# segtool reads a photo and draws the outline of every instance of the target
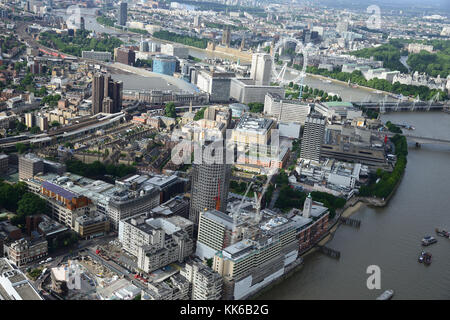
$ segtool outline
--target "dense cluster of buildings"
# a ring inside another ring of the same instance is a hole
[[[82,62],[59,56],[30,52],[27,63],[39,86],[61,96],[43,104],[30,93],[20,94],[11,89],[3,89],[0,96],[7,112],[0,115],[0,126],[5,134],[6,144],[28,139],[28,134],[10,138],[5,132],[22,121],[27,129],[38,127],[44,134],[34,137],[48,147],[37,154],[19,154],[17,161],[19,180],[24,182],[28,190],[46,201],[46,215],[26,217],[25,235],[8,221],[0,223],[0,253],[8,258],[0,258],[0,298],[5,299],[42,299],[18,268],[44,260],[59,235],[69,232],[87,240],[117,233],[117,249],[132,262],[123,267],[136,274],[134,279],[146,279],[140,286],[121,278],[99,293],[100,299],[132,299],[140,294],[143,300],[186,300],[246,299],[288,273],[302,262],[301,255],[317,243],[328,231],[330,215],[328,205],[306,197],[302,208],[290,208],[286,212],[261,204],[266,189],[260,184],[278,169],[287,169],[289,185],[295,190],[325,192],[348,199],[367,181],[370,172],[378,169],[391,170],[394,156],[387,154],[387,146],[371,133],[382,126],[379,120],[365,120],[362,111],[349,102],[313,102],[285,97],[285,86],[273,82],[274,41],[284,35],[278,28],[280,23],[312,50],[307,65],[332,71],[339,67],[344,72],[361,71],[366,80],[377,78],[409,84],[430,83],[418,74],[408,76],[383,68],[382,62],[345,55],[345,51],[366,47],[368,38],[381,42],[381,35],[370,35],[345,21],[333,21],[333,28],[291,21],[287,23],[284,14],[270,14],[263,20],[249,13],[230,12],[224,19],[231,24],[216,34],[212,13],[203,12],[191,17],[185,4],[170,3],[170,9],[155,1],[133,5],[122,1],[116,14],[105,11],[108,17],[115,17],[121,29],[136,28],[153,32],[162,29],[183,35],[208,38],[208,49],[232,55],[250,64],[212,59],[209,63],[194,61],[186,47],[172,44],[157,45],[141,38],[140,44],[123,44],[112,52],[82,51]],[[124,89],[123,82],[115,80],[101,61],[120,69],[148,75],[150,69],[168,82],[178,80],[192,90]],[[113,175],[99,181],[68,172],[62,160],[76,158],[87,164],[97,160],[106,164],[134,164],[139,172],[113,181]],[[297,43],[287,42],[276,54],[276,63],[298,65],[307,60],[295,52]],[[185,157],[192,161],[174,165],[171,153],[179,142],[188,142]],[[235,186],[244,182],[255,198],[232,192],[232,179]],[[68,280],[62,270],[52,272],[52,285]],[[0,169],[4,174],[13,160],[0,154]],[[412,44],[407,48],[409,52],[433,51],[429,46]],[[438,78],[433,80],[437,88],[448,88],[450,81]],[[7,68],[3,74],[20,83],[17,72]],[[238,17],[256,29],[251,38],[247,27],[236,22]],[[168,102],[174,102],[176,115],[161,108]],[[151,26],[143,17],[152,12],[150,20],[159,23]],[[50,153],[62,163],[44,159]],[[176,171],[182,166],[189,169],[184,172]],[[182,29],[174,23],[190,26]],[[83,21],[77,28],[85,29]],[[136,8],[143,10],[137,16]]]

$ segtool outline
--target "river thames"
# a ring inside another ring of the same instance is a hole
[[[395,293],[393,299],[450,299],[450,239],[437,236],[434,230],[438,227],[450,229],[450,146],[424,145],[419,149],[410,144],[406,171],[399,187],[386,207],[380,208],[363,207],[351,217],[361,220],[361,227],[358,229],[347,226],[340,226],[327,246],[341,252],[341,257],[338,261],[317,252],[306,256],[304,266],[289,278],[278,284],[262,294],[258,299],[374,299],[387,289],[393,289]],[[416,128],[414,134],[430,137],[450,139],[450,114],[435,112],[423,113],[394,113],[383,115],[382,120],[410,124]],[[424,235],[433,235],[439,242],[426,248],[433,256],[432,263],[429,267],[418,262],[418,256],[423,248],[420,241]],[[381,289],[369,290],[366,285],[367,277],[366,270],[369,265],[378,265],[381,269]]]

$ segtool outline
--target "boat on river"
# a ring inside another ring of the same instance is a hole
[[[387,290],[380,295],[376,300],[389,300],[393,297],[394,293],[394,290],[390,289]]]
[[[422,245],[425,246],[426,246],[436,243],[437,241],[434,237],[430,236],[425,236],[422,240]]]
[[[428,252],[422,251],[419,257],[419,262],[422,263],[422,262],[427,265],[431,264],[432,254]]]
[[[450,238],[450,233],[447,231],[442,229],[442,230],[438,228],[435,229],[435,230],[438,235],[443,237]]]

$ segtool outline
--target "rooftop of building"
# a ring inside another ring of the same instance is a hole
[[[304,101],[296,99],[287,99],[280,95],[280,94],[268,92],[267,95],[268,96],[272,98],[274,100],[279,101],[277,102],[282,101],[283,103],[294,104],[303,105],[308,106],[309,104],[304,102]]]
[[[24,155],[20,158],[23,158],[30,161],[34,162],[38,162],[43,161],[43,159],[39,157],[35,154],[31,153],[29,153]]]
[[[8,233],[14,232],[15,231],[20,230],[19,228],[13,225],[12,225],[10,221],[0,221],[0,231],[2,230]]]
[[[249,216],[244,225],[246,227],[257,231],[256,235],[253,236],[252,239],[244,239],[233,244],[224,249],[221,254],[226,258],[234,260],[242,259],[256,250],[272,244],[273,240],[278,238],[277,235],[282,234],[291,230],[300,230],[311,224],[315,219],[324,215],[329,210],[318,202],[313,202],[311,209],[311,217],[307,218],[302,216],[302,212],[298,209],[294,209],[287,215],[282,215],[268,209],[261,210],[261,217],[259,222],[252,218],[254,215]]]
[[[46,236],[54,234],[68,230],[68,228],[57,222],[48,217],[49,216],[42,215],[41,219],[42,219],[38,226],[39,228]]]
[[[189,220],[179,216],[166,217],[162,218],[151,218],[149,213],[143,213],[130,217],[121,221],[124,223],[130,224],[147,234],[151,234],[155,231],[160,229],[164,230],[166,234],[170,235],[188,227],[194,224]]]
[[[172,56],[164,54],[157,54],[159,55],[154,55],[156,56],[152,59],[157,60],[163,61],[166,60],[172,62],[176,62],[177,60],[178,59],[174,56]]]
[[[100,202],[107,203],[109,200],[117,203],[123,203],[144,195],[151,194],[155,194],[160,191],[160,186],[168,185],[179,178],[175,175],[169,176],[165,180],[165,176],[157,176],[157,178],[151,181],[150,176],[144,175],[135,175],[126,179],[121,181],[117,180],[115,185],[99,180],[94,180],[84,177],[66,172],[63,176],[51,173],[35,176],[31,181],[48,189],[69,199],[75,198],[79,196],[84,196],[95,202]]]
[[[259,134],[263,134],[269,130],[271,126],[272,126],[274,122],[272,119],[262,118],[254,116],[249,113],[245,113],[240,119],[236,126],[235,130],[240,131],[242,131],[255,132]]]
[[[220,211],[216,210],[208,210],[210,211],[206,211],[202,212],[202,216],[203,216],[218,223],[219,224],[223,225],[230,230],[233,229],[233,218],[230,216]]]
[[[352,108],[353,106],[354,105],[350,102],[349,102],[331,101],[329,102],[324,102],[323,104],[330,108]]]
[[[98,212],[94,212],[96,213],[82,215],[82,216],[77,217],[76,220],[80,225],[85,226],[107,221],[108,220],[106,215],[103,214]]]
[[[188,206],[189,202],[181,197],[175,197],[158,206],[152,209],[151,208],[151,213],[157,214],[159,215],[168,216],[173,214],[182,206]]]
[[[20,270],[15,267],[8,259],[4,258],[0,258],[0,300],[43,300],[31,283]]]

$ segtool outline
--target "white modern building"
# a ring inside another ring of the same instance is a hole
[[[299,100],[291,100],[285,99],[281,96],[277,94],[270,92],[266,94],[264,104],[264,113],[276,117],[278,121],[287,122],[296,122],[304,125],[306,118],[309,114],[311,110],[311,106]]]
[[[255,81],[255,85],[260,85],[265,86],[270,85],[271,76],[272,72],[272,59],[270,54],[264,53],[254,53],[252,56],[251,73],[250,75],[251,79]]]
[[[182,59],[187,59],[189,56],[189,52],[187,47],[183,47],[178,45],[170,44],[162,44],[161,47],[161,53],[166,55],[175,56]]]
[[[0,258],[0,300],[43,300],[38,291],[26,277],[12,262],[5,258]]]

